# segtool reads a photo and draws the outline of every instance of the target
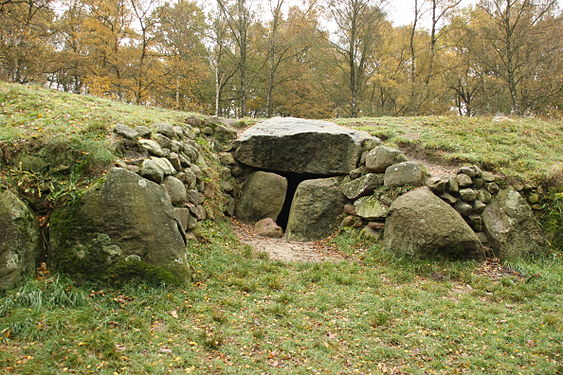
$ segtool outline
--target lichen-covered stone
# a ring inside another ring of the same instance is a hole
[[[532,256],[541,254],[547,252],[547,246],[546,241],[542,232],[534,217],[531,209],[524,198],[513,188],[510,187],[501,191],[487,206],[482,215],[485,232],[489,239],[492,247],[500,259],[512,259],[531,255]]]
[[[366,156],[366,167],[369,171],[383,173],[390,166],[399,163],[403,162],[407,160],[406,156],[399,150],[390,147],[380,146],[372,149]]]
[[[0,189],[0,290],[10,289],[15,287],[22,283],[25,279],[33,275],[40,248],[40,233],[39,226],[35,217],[26,205],[14,194],[7,190]]]
[[[385,226],[384,238],[386,247],[395,253],[401,255],[410,255],[424,257],[444,256],[449,257],[473,258],[482,256],[481,245],[475,234],[459,214],[449,205],[441,200],[426,187],[422,187],[408,192],[395,200],[391,206]]]
[[[237,144],[235,154],[236,159],[242,163],[257,168],[282,172],[305,173],[325,175],[339,175],[348,174],[351,170],[355,169],[362,150],[361,143],[363,139],[370,138],[369,134],[338,126],[331,122],[290,118],[274,118],[262,122],[244,132],[236,142]]]
[[[287,240],[308,241],[319,240],[328,236],[338,227],[346,200],[340,189],[340,178],[334,178],[306,180],[300,183],[296,191],[290,211],[286,232]]]
[[[408,185],[413,187],[420,186],[424,183],[425,174],[421,164],[416,162],[403,162],[391,166],[386,169],[384,179],[384,185],[390,187],[396,187]]]
[[[143,161],[140,171],[140,175],[154,182],[159,183],[163,182],[164,176],[164,172],[162,168],[155,161],[150,159],[147,159]]]
[[[254,223],[262,219],[269,217],[276,220],[283,207],[286,195],[288,183],[286,178],[273,173],[258,171],[251,175],[243,188],[241,199],[236,209],[236,215],[241,221],[249,223]]]
[[[372,193],[374,189],[383,185],[384,175],[381,173],[369,173],[362,176],[343,185],[342,190],[343,194],[349,199],[354,200],[358,198]]]
[[[105,179],[91,188],[83,195],[74,201],[54,210],[50,223],[50,241],[49,264],[54,270],[89,279],[115,281],[131,278],[133,272],[147,272],[147,277],[162,275],[164,282],[181,282],[189,276],[187,261],[185,237],[183,227],[176,216],[167,193],[163,187],[124,169],[114,168],[106,175]]]
[[[132,140],[136,140],[139,136],[139,135],[138,131],[125,125],[121,124],[118,125],[113,128],[113,132],[125,138]]]
[[[162,157],[164,153],[161,147],[156,141],[149,139],[141,139],[138,143],[152,155],[160,157],[161,155]]]
[[[169,195],[172,205],[177,206],[181,206],[187,202],[187,194],[185,186],[180,180],[175,177],[171,176],[167,176],[163,181],[163,185]]]
[[[380,200],[373,196],[369,196],[367,197],[363,197],[353,203],[356,209],[356,215],[363,218],[367,220],[372,220],[383,219],[387,216],[389,208],[380,201]]]

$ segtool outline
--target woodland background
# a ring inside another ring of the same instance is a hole
[[[131,103],[151,105],[232,117],[269,117],[278,115],[314,118],[417,115],[455,113],[467,116],[494,114],[540,115],[560,117],[563,98],[563,30],[562,15],[556,0],[480,0],[473,7],[461,8],[459,0],[414,0],[413,24],[393,27],[385,12],[386,2],[378,0],[312,0],[297,4],[282,0],[230,0],[165,2],[158,0],[0,0],[0,79],[20,83],[35,83],[69,92],[91,94]],[[430,20],[430,28],[420,26],[423,16]]]

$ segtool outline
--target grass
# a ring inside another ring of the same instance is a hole
[[[0,300],[0,369],[7,373],[30,374],[76,373],[81,374],[316,374],[456,374],[557,374],[561,369],[561,279],[563,275],[558,258],[509,265],[504,269],[474,262],[420,262],[390,257],[374,245],[365,242],[353,232],[343,232],[331,241],[353,259],[338,263],[288,264],[272,261],[240,244],[232,233],[228,222],[206,223],[198,233],[202,243],[193,243],[190,250],[196,275],[192,284],[181,287],[126,286],[120,289],[109,289],[94,285],[77,285],[63,279],[48,276],[30,283]]]
[[[422,152],[430,153],[440,161],[448,163],[476,163],[489,170],[513,177],[518,177],[530,182],[542,183],[560,173],[563,167],[563,154],[560,149],[563,142],[563,120],[543,120],[532,118],[505,118],[497,120],[490,117],[464,118],[466,117],[426,116],[424,117],[391,117],[348,119],[340,119],[334,120],[339,124],[366,131],[385,140],[388,144],[406,147]]]
[[[84,139],[93,139],[105,138],[106,133],[119,123],[130,126],[151,125],[155,123],[182,123],[186,117],[195,114],[184,112],[160,109],[155,107],[137,106],[86,95],[75,95],[33,86],[27,86],[0,82],[0,142],[12,142],[24,140],[47,138],[55,136],[62,136],[66,137],[78,135]]]

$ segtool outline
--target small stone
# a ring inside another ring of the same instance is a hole
[[[355,224],[357,217],[349,215],[350,216],[346,216],[341,222],[340,226],[345,227],[351,227]]]
[[[163,151],[161,147],[156,141],[148,139],[141,139],[138,143],[152,155],[157,156],[161,156],[163,155]]]
[[[170,197],[173,206],[180,206],[187,202],[187,196],[186,189],[184,185],[180,180],[175,177],[171,176],[167,176],[164,180],[163,185],[167,191]]]
[[[468,188],[464,188],[466,189],[460,189],[459,193],[462,200],[466,202],[470,202],[474,201],[477,197],[477,192],[476,194],[475,190]]]
[[[477,165],[473,165],[471,168],[475,171],[475,177],[480,178],[482,177],[483,172]]]
[[[476,235],[479,240],[483,245],[487,245],[489,242],[488,238],[486,234],[487,233],[481,232],[477,232]]]
[[[160,184],[163,180],[164,176],[164,172],[162,168],[154,160],[148,159],[143,161],[140,172],[140,175],[143,177]]]
[[[190,212],[188,208],[181,208],[175,207],[174,209],[174,213],[176,217],[176,218],[181,225],[185,233],[188,229],[188,223],[190,215]]]
[[[135,173],[140,174],[140,167],[136,165],[127,165],[126,168],[128,170]]]
[[[273,238],[279,238],[283,237],[283,231],[281,227],[277,225],[277,223],[271,218],[266,218],[259,221],[255,223],[255,230],[256,234],[262,237]]]
[[[356,215],[356,209],[354,205],[350,204],[346,204],[344,207],[344,213],[348,215]]]
[[[540,196],[539,195],[535,193],[531,193],[528,197],[528,202],[531,204],[535,204],[539,202],[540,198]]]
[[[184,132],[182,127],[177,125],[172,127],[175,133],[176,137],[181,138],[184,136]]]
[[[469,215],[467,218],[468,223],[475,232],[482,232],[483,230],[483,221],[481,216],[479,215]]]
[[[188,202],[196,205],[201,204],[200,200],[199,198],[200,194],[197,190],[193,189],[191,189],[186,191],[186,195],[187,199]]]
[[[459,168],[459,174],[464,174],[472,178],[476,176],[476,172],[474,168],[466,166]]]
[[[363,140],[362,139],[361,145],[363,150],[365,151],[369,151],[378,146],[381,145],[381,141],[379,138],[375,137],[371,137]]]
[[[176,131],[175,133],[174,128],[171,124],[161,123],[159,124],[154,124],[153,126],[155,129],[157,133],[162,134],[171,139],[177,138],[176,137]]]
[[[456,177],[457,182],[460,188],[471,186],[473,182],[470,176],[466,174],[458,174]]]
[[[172,144],[172,140],[166,136],[162,134],[155,134],[153,137],[154,140],[163,148],[171,149]]]
[[[138,133],[141,138],[150,138],[152,133],[151,129],[149,127],[145,126],[137,126],[135,129]]]
[[[374,240],[377,241],[381,241],[383,237],[383,232],[381,231],[375,230],[369,226],[365,226],[360,233],[364,236]]]
[[[385,172],[387,168],[395,164],[403,162],[407,160],[406,156],[399,150],[393,148],[382,146],[373,148],[367,155],[366,158],[366,166],[369,171],[376,172]]]
[[[483,172],[482,177],[485,182],[493,182],[495,181],[495,177],[492,173],[488,172]]]
[[[184,150],[184,144],[176,140],[172,140],[170,147],[171,152],[173,152],[177,153]]]
[[[221,164],[226,165],[234,165],[236,162],[232,154],[227,152],[219,154],[219,160]]]
[[[190,212],[190,214],[188,217],[187,226],[187,230],[192,230],[196,228],[198,220],[197,219],[194,215],[191,214],[191,210]]]
[[[136,130],[125,125],[120,124],[114,127],[113,132],[127,139],[134,140],[135,140],[139,137],[139,133]]]
[[[478,177],[474,178],[473,179],[473,184],[474,188],[480,189],[479,188],[483,187],[484,183],[484,180],[481,178],[476,178]]]
[[[494,195],[497,194],[500,190],[499,186],[496,183],[492,182],[494,183],[489,183],[485,184],[485,187],[487,191]]]
[[[447,190],[452,193],[458,193],[459,191],[459,185],[456,177],[450,177],[448,181]]]
[[[471,205],[467,203],[462,201],[457,201],[459,202],[455,203],[453,207],[455,208],[455,210],[463,216],[465,217],[469,215],[472,211],[472,207]]]
[[[486,206],[486,204],[479,200],[476,200],[472,202],[473,212],[478,213],[476,214],[481,214],[484,210]]]
[[[149,160],[153,160],[163,171],[165,176],[168,175],[173,175],[177,173],[176,169],[173,166],[168,159],[164,158],[151,157]]]
[[[231,167],[231,175],[234,177],[239,177],[243,175],[244,174],[244,170],[241,165],[239,165],[238,163],[232,166]]]
[[[188,158],[192,163],[194,163],[198,160],[199,156],[199,153],[196,148],[192,145],[185,143],[184,144],[184,148],[183,152]]]
[[[448,193],[445,193],[440,195],[440,198],[445,201],[451,205],[455,204],[458,200],[457,198],[452,195]]]
[[[513,183],[512,186],[516,191],[520,192],[524,190],[524,185],[521,181],[517,181]]]
[[[342,186],[342,192],[348,199],[355,200],[362,196],[370,194],[374,191],[374,189],[383,185],[384,175],[380,173],[369,173],[347,183]]]
[[[383,222],[369,222],[368,225],[371,228],[375,230],[383,231],[385,228],[385,223]]]
[[[403,163],[396,164],[389,167],[385,170],[384,185],[390,187],[394,187],[407,185],[414,186],[422,186],[425,176],[425,175],[421,164],[416,162],[401,162]]]
[[[176,170],[181,170],[182,168],[181,162],[178,154],[174,152],[171,152],[168,158],[168,159],[172,165]]]
[[[188,189],[192,189],[195,187],[197,179],[195,175],[190,168],[186,168],[181,172],[176,175],[176,177],[184,183],[188,188]]]
[[[384,219],[387,215],[389,210],[387,206],[383,204],[376,198],[372,196],[363,197],[358,200],[354,203],[356,210],[356,215],[368,220]]]
[[[230,181],[223,180],[220,182],[220,186],[223,192],[228,193],[229,193],[233,192],[234,188]]]
[[[201,133],[206,136],[210,136],[213,135],[214,131],[213,128],[209,127],[205,127],[201,129]]]
[[[492,198],[492,195],[486,189],[482,188],[477,191],[477,199],[486,204],[490,202]]]
[[[435,193],[437,194],[441,194],[445,192],[448,182],[449,181],[441,177],[431,177],[426,181],[426,185]]]

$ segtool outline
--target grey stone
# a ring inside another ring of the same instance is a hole
[[[170,124],[162,123],[158,124],[154,124],[153,126],[155,129],[157,133],[162,134],[171,139],[175,139],[176,137],[176,133],[174,130],[174,126]]]
[[[220,183],[221,190],[226,193],[232,193],[234,189],[234,188],[231,182],[226,180],[221,180]]]
[[[149,127],[145,126],[138,126],[134,128],[138,133],[138,135],[142,138],[150,138],[152,133],[151,129]]]
[[[445,191],[449,180],[441,177],[438,177],[434,176],[436,177],[431,177],[427,179],[426,184],[434,193],[439,194],[443,194]]]
[[[17,287],[34,274],[36,262],[38,258],[41,245],[39,224],[29,208],[14,194],[7,190],[0,189],[0,290],[5,290]]]
[[[225,125],[221,124],[222,125],[218,125],[215,129],[215,138],[221,142],[224,143],[229,142],[235,139],[237,134],[236,130],[233,129]]]
[[[383,232],[374,229],[369,226],[365,226],[361,231],[360,233],[364,236],[376,241],[381,241],[383,238]]]
[[[484,180],[481,178],[475,177],[477,178],[473,178],[473,184],[474,188],[478,189],[484,186]]]
[[[361,166],[351,171],[349,175],[352,180],[356,179],[368,173],[367,169],[365,166]]]
[[[182,127],[177,125],[172,127],[174,128],[173,129],[177,138],[182,138],[184,135],[184,131]]]
[[[194,189],[196,185],[197,179],[195,175],[190,168],[186,168],[181,172],[176,175],[176,177],[186,185],[188,189]]]
[[[373,196],[369,196],[367,197],[363,197],[357,200],[354,204],[356,211],[356,215],[363,218],[367,220],[371,220],[382,219],[386,217],[388,213],[389,208],[387,206],[380,202],[380,200]]]
[[[140,164],[148,157],[148,153],[147,151],[143,149],[142,151],[132,150],[126,150],[124,153],[123,157],[125,160],[127,164],[136,164],[136,165]]]
[[[115,126],[113,130],[113,132],[123,137],[131,140],[135,140],[139,137],[139,133],[134,129],[122,124],[118,124],[120,125]]]
[[[185,143],[184,144],[184,148],[183,152],[188,158],[192,163],[196,163],[194,162],[198,161],[199,155],[199,153],[196,148],[192,145]]]
[[[348,199],[355,200],[360,197],[371,194],[375,189],[383,185],[384,175],[381,173],[370,173],[351,181],[347,183],[342,186],[342,192]]]
[[[340,189],[340,178],[334,178],[306,180],[300,183],[297,188],[290,210],[286,231],[287,240],[308,241],[319,240],[328,236],[333,233],[340,223],[340,219],[346,199]]]
[[[459,187],[462,188],[470,186],[473,184],[471,177],[466,174],[458,174],[456,177],[457,182]]]
[[[225,152],[220,154],[219,155],[219,160],[221,164],[226,165],[234,165],[236,162],[232,154],[227,152]]]
[[[175,214],[177,219],[181,225],[185,233],[188,231],[188,225],[190,214],[190,212],[188,208],[180,208],[176,207],[174,208],[174,212]]]
[[[243,188],[242,195],[236,210],[237,217],[243,222],[252,223],[268,217],[276,220],[282,209],[285,199],[288,184],[286,178],[273,173],[258,171],[251,175]]]
[[[283,231],[281,227],[271,218],[266,218],[259,221],[255,223],[255,233],[262,237],[275,238],[279,238],[283,237]]]
[[[227,202],[225,203],[224,210],[223,210],[226,215],[232,217],[235,215],[236,202],[234,198],[229,196],[227,199]]]
[[[142,278],[155,276],[154,270],[158,270],[159,280],[169,283],[186,281],[189,276],[189,269],[187,264],[186,239],[182,226],[175,214],[168,195],[163,187],[126,170],[114,168],[110,170],[103,182],[98,183],[77,199],[61,207],[54,210],[50,222],[50,250],[48,256],[50,266],[53,270],[98,281],[103,280],[122,281],[121,277],[127,279],[128,271],[142,272],[135,276]],[[126,267],[130,262],[134,262],[132,270]],[[146,265],[139,267],[138,261]],[[145,268],[148,274],[143,274]]]
[[[476,258],[482,256],[481,244],[475,234],[459,214],[450,206],[441,200],[426,187],[422,187],[408,192],[395,200],[390,208],[389,216],[386,221],[384,235],[385,247],[399,255],[412,255],[422,257],[444,256],[451,257]]]
[[[174,152],[171,152],[168,158],[168,159],[174,168],[178,171],[182,169],[182,167],[180,159],[178,154]]]
[[[547,250],[547,243],[541,230],[534,217],[532,210],[523,197],[515,190],[510,187],[499,192],[498,194],[485,209],[482,215],[485,232],[489,239],[491,245],[498,257],[502,259],[513,259],[533,255],[544,254]]]
[[[385,172],[384,185],[390,187],[395,187],[407,185],[412,186],[419,186],[423,184],[425,175],[421,164],[416,162],[401,162],[403,163],[396,164],[387,168]]]
[[[189,167],[193,164],[192,163],[187,155],[186,155],[182,152],[180,152],[179,155],[180,162],[182,167],[184,168]]]
[[[173,166],[168,159],[165,158],[151,157],[147,160],[153,160],[163,171],[165,176],[168,175],[172,175],[176,174],[176,170]]]
[[[477,193],[473,189],[469,188],[463,188],[465,189],[460,189],[459,194],[461,199],[466,202],[470,202],[474,201],[477,197]]]
[[[488,172],[483,172],[482,177],[485,182],[493,182],[495,181],[495,177],[492,173]]]
[[[175,152],[176,153],[180,152],[184,150],[184,144],[179,141],[175,140],[172,140],[171,143],[170,148],[171,152]]]
[[[441,194],[440,197],[442,199],[446,202],[451,205],[454,205],[458,200],[456,197],[448,193],[443,193],[445,194]]]
[[[187,202],[187,196],[186,189],[184,185],[180,180],[175,177],[171,176],[167,176],[163,181],[163,185],[168,193],[169,194],[172,205],[177,206],[181,206]]]
[[[453,206],[458,213],[465,217],[471,214],[472,210],[472,208],[471,204],[462,201],[458,201]]]
[[[492,198],[492,195],[485,189],[479,189],[477,192],[477,199],[486,204],[490,202]]]
[[[488,238],[486,234],[487,233],[481,232],[476,232],[476,234],[480,242],[484,245],[488,245],[489,243]]]
[[[492,182],[493,183],[486,183],[485,186],[486,190],[492,194],[495,195],[500,191],[500,189],[498,185],[496,183]]]
[[[471,228],[476,232],[482,232],[483,230],[483,224],[482,217],[479,215],[470,215],[467,217],[467,221]]]
[[[138,143],[152,155],[159,156],[163,156],[163,151],[161,147],[156,141],[148,139],[141,139]]]
[[[476,176],[476,172],[474,168],[468,166],[464,166],[459,169],[459,173],[462,174],[464,174],[472,178]]]
[[[172,140],[166,136],[162,134],[156,134],[153,136],[153,140],[155,140],[163,149],[165,148],[171,150],[172,142]]]
[[[381,141],[379,138],[375,137],[372,136],[372,137],[364,139],[361,143],[362,147],[362,150],[366,151],[370,152],[369,151],[378,146],[381,145]]]
[[[388,147],[382,146],[373,148],[367,155],[366,158],[366,167],[369,171],[378,172],[385,172],[388,167],[395,164],[403,162],[407,160],[406,156],[399,150]]]
[[[262,122],[245,131],[236,142],[235,158],[242,163],[253,167],[275,171],[326,175],[347,174],[355,168],[361,153],[361,140],[371,137],[366,133],[338,126],[331,122],[290,118],[274,118]]]
[[[187,198],[187,201],[196,205],[203,203],[201,202],[200,201],[200,195],[201,195],[198,191],[194,189],[189,189],[191,190],[187,190],[186,194]]]
[[[476,200],[472,202],[473,213],[474,212],[478,214],[481,214],[484,210],[486,206],[486,204],[479,200]]]
[[[459,191],[459,185],[456,177],[450,177],[448,180],[447,190],[451,193],[458,193]]]
[[[150,159],[147,159],[143,161],[140,172],[140,175],[154,182],[159,183],[163,182],[164,176],[164,172],[162,168],[155,161]]]

